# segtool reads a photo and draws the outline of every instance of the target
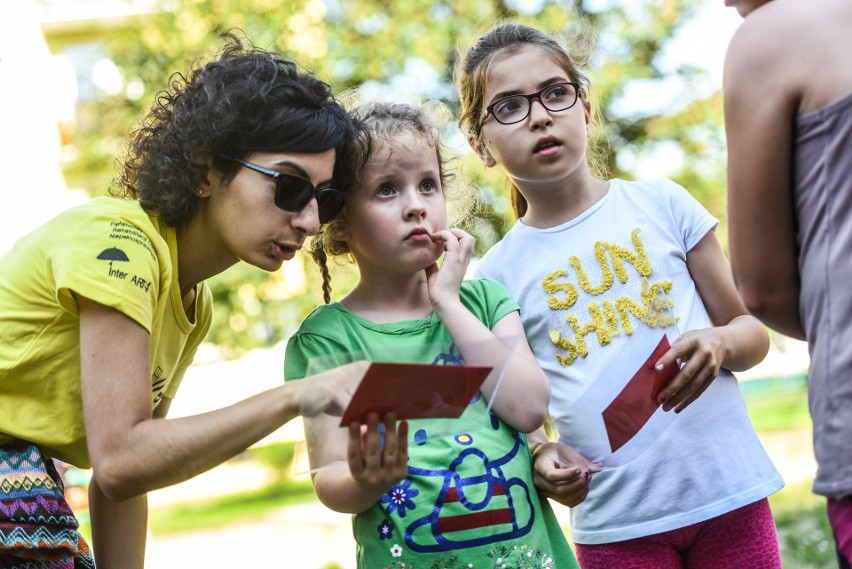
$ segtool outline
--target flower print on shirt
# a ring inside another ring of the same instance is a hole
[[[414,509],[415,505],[412,499],[419,495],[419,491],[411,487],[412,482],[409,478],[392,487],[390,491],[381,498],[381,503],[387,504],[386,513],[391,514],[397,511],[401,518],[405,516],[407,509]]]
[[[394,527],[390,520],[384,519],[377,529],[379,536],[382,540],[391,538]]]

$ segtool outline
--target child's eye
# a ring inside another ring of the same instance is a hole
[[[521,106],[519,97],[508,97],[498,102],[495,106],[493,112],[502,115],[509,115],[517,111]]]
[[[392,187],[388,185],[383,185],[378,188],[378,189],[376,193],[380,196],[387,196],[391,195],[395,192],[394,191]]]
[[[573,90],[569,90],[570,85],[564,85],[559,84],[549,87],[543,94],[544,98],[549,101],[559,102],[573,95]]]
[[[428,192],[434,192],[439,190],[438,186],[435,181],[430,179],[431,180],[425,180],[421,183],[420,187],[420,191],[425,193]]]

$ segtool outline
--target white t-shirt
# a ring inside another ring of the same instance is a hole
[[[718,223],[685,189],[670,181],[629,182],[613,179],[605,196],[575,219],[553,228],[537,229],[519,222],[482,258],[476,275],[501,281],[518,301],[530,345],[552,384],[550,411],[562,441],[589,458],[606,464],[603,471],[594,475],[587,499],[572,510],[571,534],[578,544],[610,543],[664,532],[707,520],[762,499],[784,486],[753,430],[735,378],[723,369],[704,394],[680,414],[657,410],[646,423],[635,423],[633,436],[624,441],[625,409],[615,412],[622,431],[604,420],[605,413],[664,336],[671,342],[684,331],[712,326],[686,265],[686,254]],[[647,387],[637,379],[629,385]]]

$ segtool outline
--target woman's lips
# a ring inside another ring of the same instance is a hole
[[[284,244],[280,244],[276,242],[272,242],[272,247],[274,256],[283,260],[289,260],[295,257],[296,252],[298,249],[298,247],[294,247]]]

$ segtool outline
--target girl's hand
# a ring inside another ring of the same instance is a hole
[[[427,285],[431,302],[434,307],[446,300],[458,300],[459,290],[474,249],[475,239],[469,234],[459,229],[453,228],[432,233],[432,241],[442,245],[444,250],[443,261],[439,267],[436,263],[426,269]]]
[[[658,400],[663,406],[664,411],[669,411],[674,408],[677,414],[698,398],[709,386],[718,374],[724,358],[724,348],[719,331],[715,328],[688,331],[672,344],[671,349],[659,359],[656,365],[658,371],[675,362],[680,361],[681,369],[671,382],[660,393]]]
[[[383,492],[406,477],[408,472],[407,437],[408,426],[406,421],[401,421],[397,427],[394,413],[388,413],[384,418],[384,431],[380,430],[379,419],[377,413],[370,413],[367,418],[367,424],[364,428],[356,422],[350,424],[347,457],[351,474],[355,481],[366,490]]]
[[[569,507],[573,507],[584,501],[588,493],[591,479],[594,472],[599,471],[602,465],[598,463],[592,463],[569,446],[548,441],[537,446],[533,454],[534,462],[534,483],[538,490],[547,497]]]

